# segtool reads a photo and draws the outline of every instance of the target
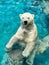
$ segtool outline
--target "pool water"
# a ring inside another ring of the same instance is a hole
[[[20,21],[19,14],[26,12],[29,12],[35,15],[35,16],[34,20],[38,30],[38,35],[39,39],[41,39],[48,35],[49,35],[49,7],[48,9],[49,5],[48,6],[49,2],[48,4],[49,1],[42,0],[44,1],[40,0],[0,0],[0,62],[1,62],[3,57],[5,53],[5,49],[4,51],[5,46],[9,40],[13,35],[14,33],[15,35],[15,33],[19,27],[20,25]],[[45,60],[44,59],[45,59],[46,58],[42,57],[43,59],[44,61],[47,61]],[[44,65],[48,65],[49,65],[48,61],[47,64]],[[44,64],[44,62],[42,63]],[[38,56],[37,55],[37,57],[38,57]],[[40,56],[39,57],[40,59]]]

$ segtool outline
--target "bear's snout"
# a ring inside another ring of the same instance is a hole
[[[24,21],[24,25],[27,25],[27,21]]]

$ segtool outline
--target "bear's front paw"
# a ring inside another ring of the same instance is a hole
[[[29,55],[29,53],[23,51],[22,54],[24,57],[28,57]]]
[[[12,48],[6,45],[5,50],[6,52],[10,52]]]

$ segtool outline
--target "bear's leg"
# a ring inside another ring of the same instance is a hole
[[[10,51],[10,50],[16,41],[18,41],[18,38],[14,35],[10,40],[6,46],[6,51]]]
[[[22,55],[25,57],[28,57],[33,49],[35,44],[34,42],[29,42],[31,43],[27,43],[27,45],[23,52],[22,51]]]

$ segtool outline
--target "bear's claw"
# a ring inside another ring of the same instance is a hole
[[[6,47],[5,50],[7,53],[11,51],[13,49],[9,48]]]

